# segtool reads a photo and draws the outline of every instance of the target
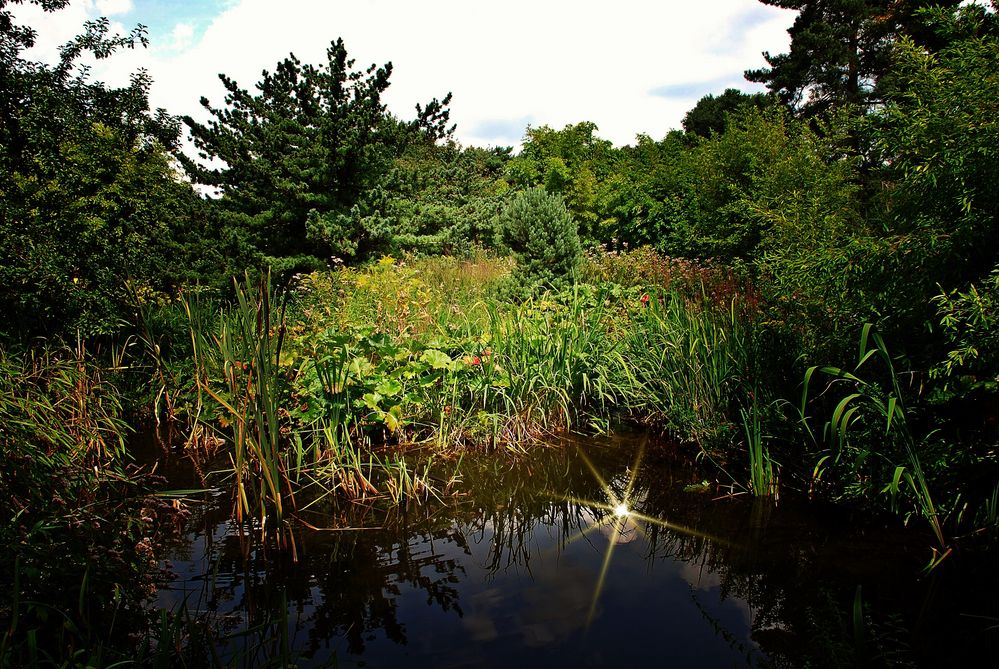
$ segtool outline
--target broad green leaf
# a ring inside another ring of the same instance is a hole
[[[387,397],[393,397],[399,394],[403,389],[403,385],[398,380],[389,378],[383,380],[375,386],[375,392]]]
[[[374,371],[374,366],[366,358],[360,357],[356,357],[352,359],[348,369],[351,375],[356,378],[362,379],[370,375]]]
[[[450,369],[451,365],[453,361],[451,357],[439,350],[435,349],[429,349],[423,352],[420,359],[430,365],[435,369]]]
[[[378,410],[379,408],[378,404],[384,397],[380,394],[376,392],[374,393],[367,393],[362,396],[362,400],[367,407],[372,410]]]

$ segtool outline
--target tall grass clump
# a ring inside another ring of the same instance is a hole
[[[848,495],[872,500],[879,494],[886,495],[891,509],[921,516],[928,524],[937,542],[930,565],[935,566],[951,552],[944,530],[946,514],[936,501],[927,469],[927,461],[934,464],[941,458],[940,445],[934,438],[934,432],[918,438],[912,431],[911,412],[907,405],[901,377],[881,335],[868,323],[862,329],[856,365],[851,370],[830,366],[813,366],[806,371],[800,411],[803,424],[817,445],[824,444],[815,468],[815,479],[818,484],[829,469]],[[843,389],[820,433],[812,429],[806,410],[816,375],[824,375],[829,380],[821,394],[832,393],[834,389]],[[881,370],[869,370],[876,363],[880,363]]]
[[[628,404],[631,412],[645,422],[661,426],[679,437],[692,440],[706,450],[730,443],[735,429],[730,417],[749,368],[751,344],[748,329],[741,314],[738,297],[734,297],[725,309],[720,309],[705,301],[691,301],[672,291],[648,294],[644,308],[632,311],[621,346],[629,373],[635,378],[635,393]]]
[[[284,296],[275,290],[266,274],[253,281],[248,279],[235,285],[235,301],[212,319],[200,318],[194,304],[186,301],[190,322],[199,409],[194,413],[203,426],[226,436],[234,483],[234,513],[237,521],[254,520],[263,535],[274,537],[279,547],[295,547],[287,522],[300,509],[299,498],[307,506],[338,492],[350,498],[400,498],[428,492],[427,480],[409,471],[403,459],[379,455],[371,450],[378,442],[374,437],[401,432],[403,417],[400,406],[389,401],[403,390],[399,382],[377,374],[377,364],[396,365],[402,359],[388,336],[359,331],[289,332]]]
[[[0,503],[0,593],[0,666],[101,666],[129,643],[128,635],[142,630],[142,603],[153,591],[158,570],[154,555],[159,539],[157,518],[170,511],[149,497],[150,478],[128,466],[124,443],[129,430],[123,419],[121,394],[109,378],[119,371],[120,350],[109,365],[98,363],[81,342],[74,347],[51,343],[18,352],[0,349]]]
[[[778,477],[775,463],[765,442],[768,436],[764,435],[759,407],[753,397],[752,406],[748,411],[744,408],[740,408],[740,415],[748,457],[749,475],[749,490],[755,497],[765,497],[776,496],[778,485]]]
[[[334,328],[345,331],[352,327],[371,327],[398,340],[413,338],[461,327],[478,315],[480,329],[488,319],[481,306],[493,298],[496,286],[509,276],[513,265],[511,258],[495,258],[481,251],[467,259],[446,257],[406,258],[399,260],[387,256],[365,269],[342,268],[328,272],[317,272],[300,277],[291,311],[299,320],[290,324],[292,336],[300,337]]]
[[[609,335],[603,296],[590,302],[577,290],[569,290],[561,301],[547,294],[508,310],[491,309],[491,326],[494,349],[503,368],[504,391],[496,410],[516,417],[526,426],[535,426],[546,429],[575,427],[582,422],[594,427],[603,424],[626,394],[627,388],[621,385],[621,374],[624,364],[617,340]]]
[[[288,463],[282,450],[282,417],[283,389],[281,363],[281,351],[285,334],[283,306],[271,285],[269,276],[264,275],[257,282],[236,284],[236,304],[219,319],[215,332],[201,331],[190,303],[186,303],[191,320],[198,390],[211,398],[220,408],[219,422],[227,426],[233,449],[231,455],[235,479],[235,508],[238,521],[256,515],[263,530],[270,515],[279,531],[284,520],[286,503],[294,504],[294,490],[290,484]]]

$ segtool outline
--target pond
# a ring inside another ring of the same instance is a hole
[[[247,539],[229,519],[232,498],[222,490],[187,502],[193,513],[185,539],[169,548],[167,557],[172,579],[158,594],[158,606],[185,611],[214,632],[215,649],[222,664],[249,667],[284,661],[296,666],[436,667],[590,667],[648,663],[702,667],[797,666],[996,666],[999,617],[994,574],[976,579],[976,555],[958,556],[929,576],[920,573],[929,556],[930,539],[917,528],[903,528],[896,518],[877,520],[791,498],[774,503],[728,494],[674,447],[640,435],[565,442],[515,457],[499,453],[468,455],[443,467],[459,474],[455,495],[390,509],[374,504],[315,505],[301,515],[319,530],[297,529],[294,552],[268,550]],[[166,453],[160,465],[175,487],[196,487],[201,480],[191,460]]]

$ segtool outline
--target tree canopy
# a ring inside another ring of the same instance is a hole
[[[769,67],[747,70],[745,75],[748,80],[765,84],[786,103],[809,115],[824,112],[837,105],[844,104],[866,107],[879,99],[878,81],[890,69],[893,44],[901,35],[909,35],[929,45],[935,42],[934,34],[923,29],[919,9],[931,6],[957,7],[959,0],[916,0],[901,2],[890,0],[761,0],[764,4],[797,11],[798,15],[788,32],[791,37],[790,52],[774,55],[763,53]]]
[[[702,137],[710,137],[712,133],[722,133],[726,129],[728,116],[747,106],[752,106],[758,109],[762,109],[772,104],[772,97],[761,93],[750,94],[744,93],[734,88],[728,88],[721,94],[717,96],[709,94],[701,98],[693,108],[686,113],[682,121],[682,127],[686,132]]]
[[[162,290],[178,280],[192,280],[209,267],[222,265],[211,250],[198,254],[208,265],[182,255],[182,248],[205,239],[199,228],[204,222],[199,197],[175,175],[170,156],[178,141],[179,123],[162,110],[151,112],[148,102],[149,76],[141,70],[133,75],[128,86],[113,89],[90,79],[78,59],[86,52],[103,59],[120,49],[145,45],[145,30],[140,27],[125,36],[113,34],[106,18],[87,23],[82,34],[62,47],[59,62],[51,66],[24,59],[23,52],[35,43],[35,31],[16,24],[5,0],[0,1],[0,309],[6,316],[0,332],[31,334],[59,334],[72,329],[88,334],[116,330],[125,312],[124,282],[129,279],[149,289]],[[66,0],[40,0],[34,3],[51,12],[66,6]]]
[[[224,74],[219,76],[227,92],[224,107],[214,108],[205,97],[200,102],[213,118],[206,124],[184,117],[202,159],[214,161],[207,166],[186,158],[183,162],[194,181],[220,189],[223,208],[236,226],[244,231],[260,262],[280,271],[322,266],[332,255],[342,259],[363,258],[386,246],[395,222],[385,215],[384,179],[393,159],[410,141],[433,141],[448,136],[449,96],[418,107],[415,121],[401,122],[388,115],[380,97],[389,86],[392,64],[356,71],[341,38],[327,49],[327,62],[321,67],[301,63],[293,54],[278,64],[273,73],[265,71],[252,93]]]

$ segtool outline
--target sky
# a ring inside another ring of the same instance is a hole
[[[733,87],[749,92],[763,89],[744,80],[743,70],[766,65],[761,52],[786,52],[794,13],[764,5],[757,0],[712,0],[697,2],[670,0],[506,0],[502,3],[474,0],[178,0],[73,0],[68,8],[47,15],[33,5],[14,7],[16,17],[39,31],[38,43],[28,57],[51,62],[59,46],[80,32],[84,21],[105,15],[122,34],[141,23],[148,28],[149,48],[123,51],[93,66],[94,77],[115,86],[127,83],[129,74],[142,67],[153,77],[150,105],[203,120],[208,116],[198,103],[202,95],[219,107],[225,94],[217,75],[223,72],[251,90],[263,70],[271,70],[292,51],[303,62],[322,64],[330,42],[341,36],[358,69],[392,61],[391,85],[382,98],[391,112],[404,120],[415,116],[415,105],[452,93],[451,119],[457,126],[455,138],[464,145],[517,146],[528,125],[559,128],[586,120],[598,124],[598,135],[619,145],[632,144],[640,133],[659,139],[681,124],[683,116],[702,96]]]

